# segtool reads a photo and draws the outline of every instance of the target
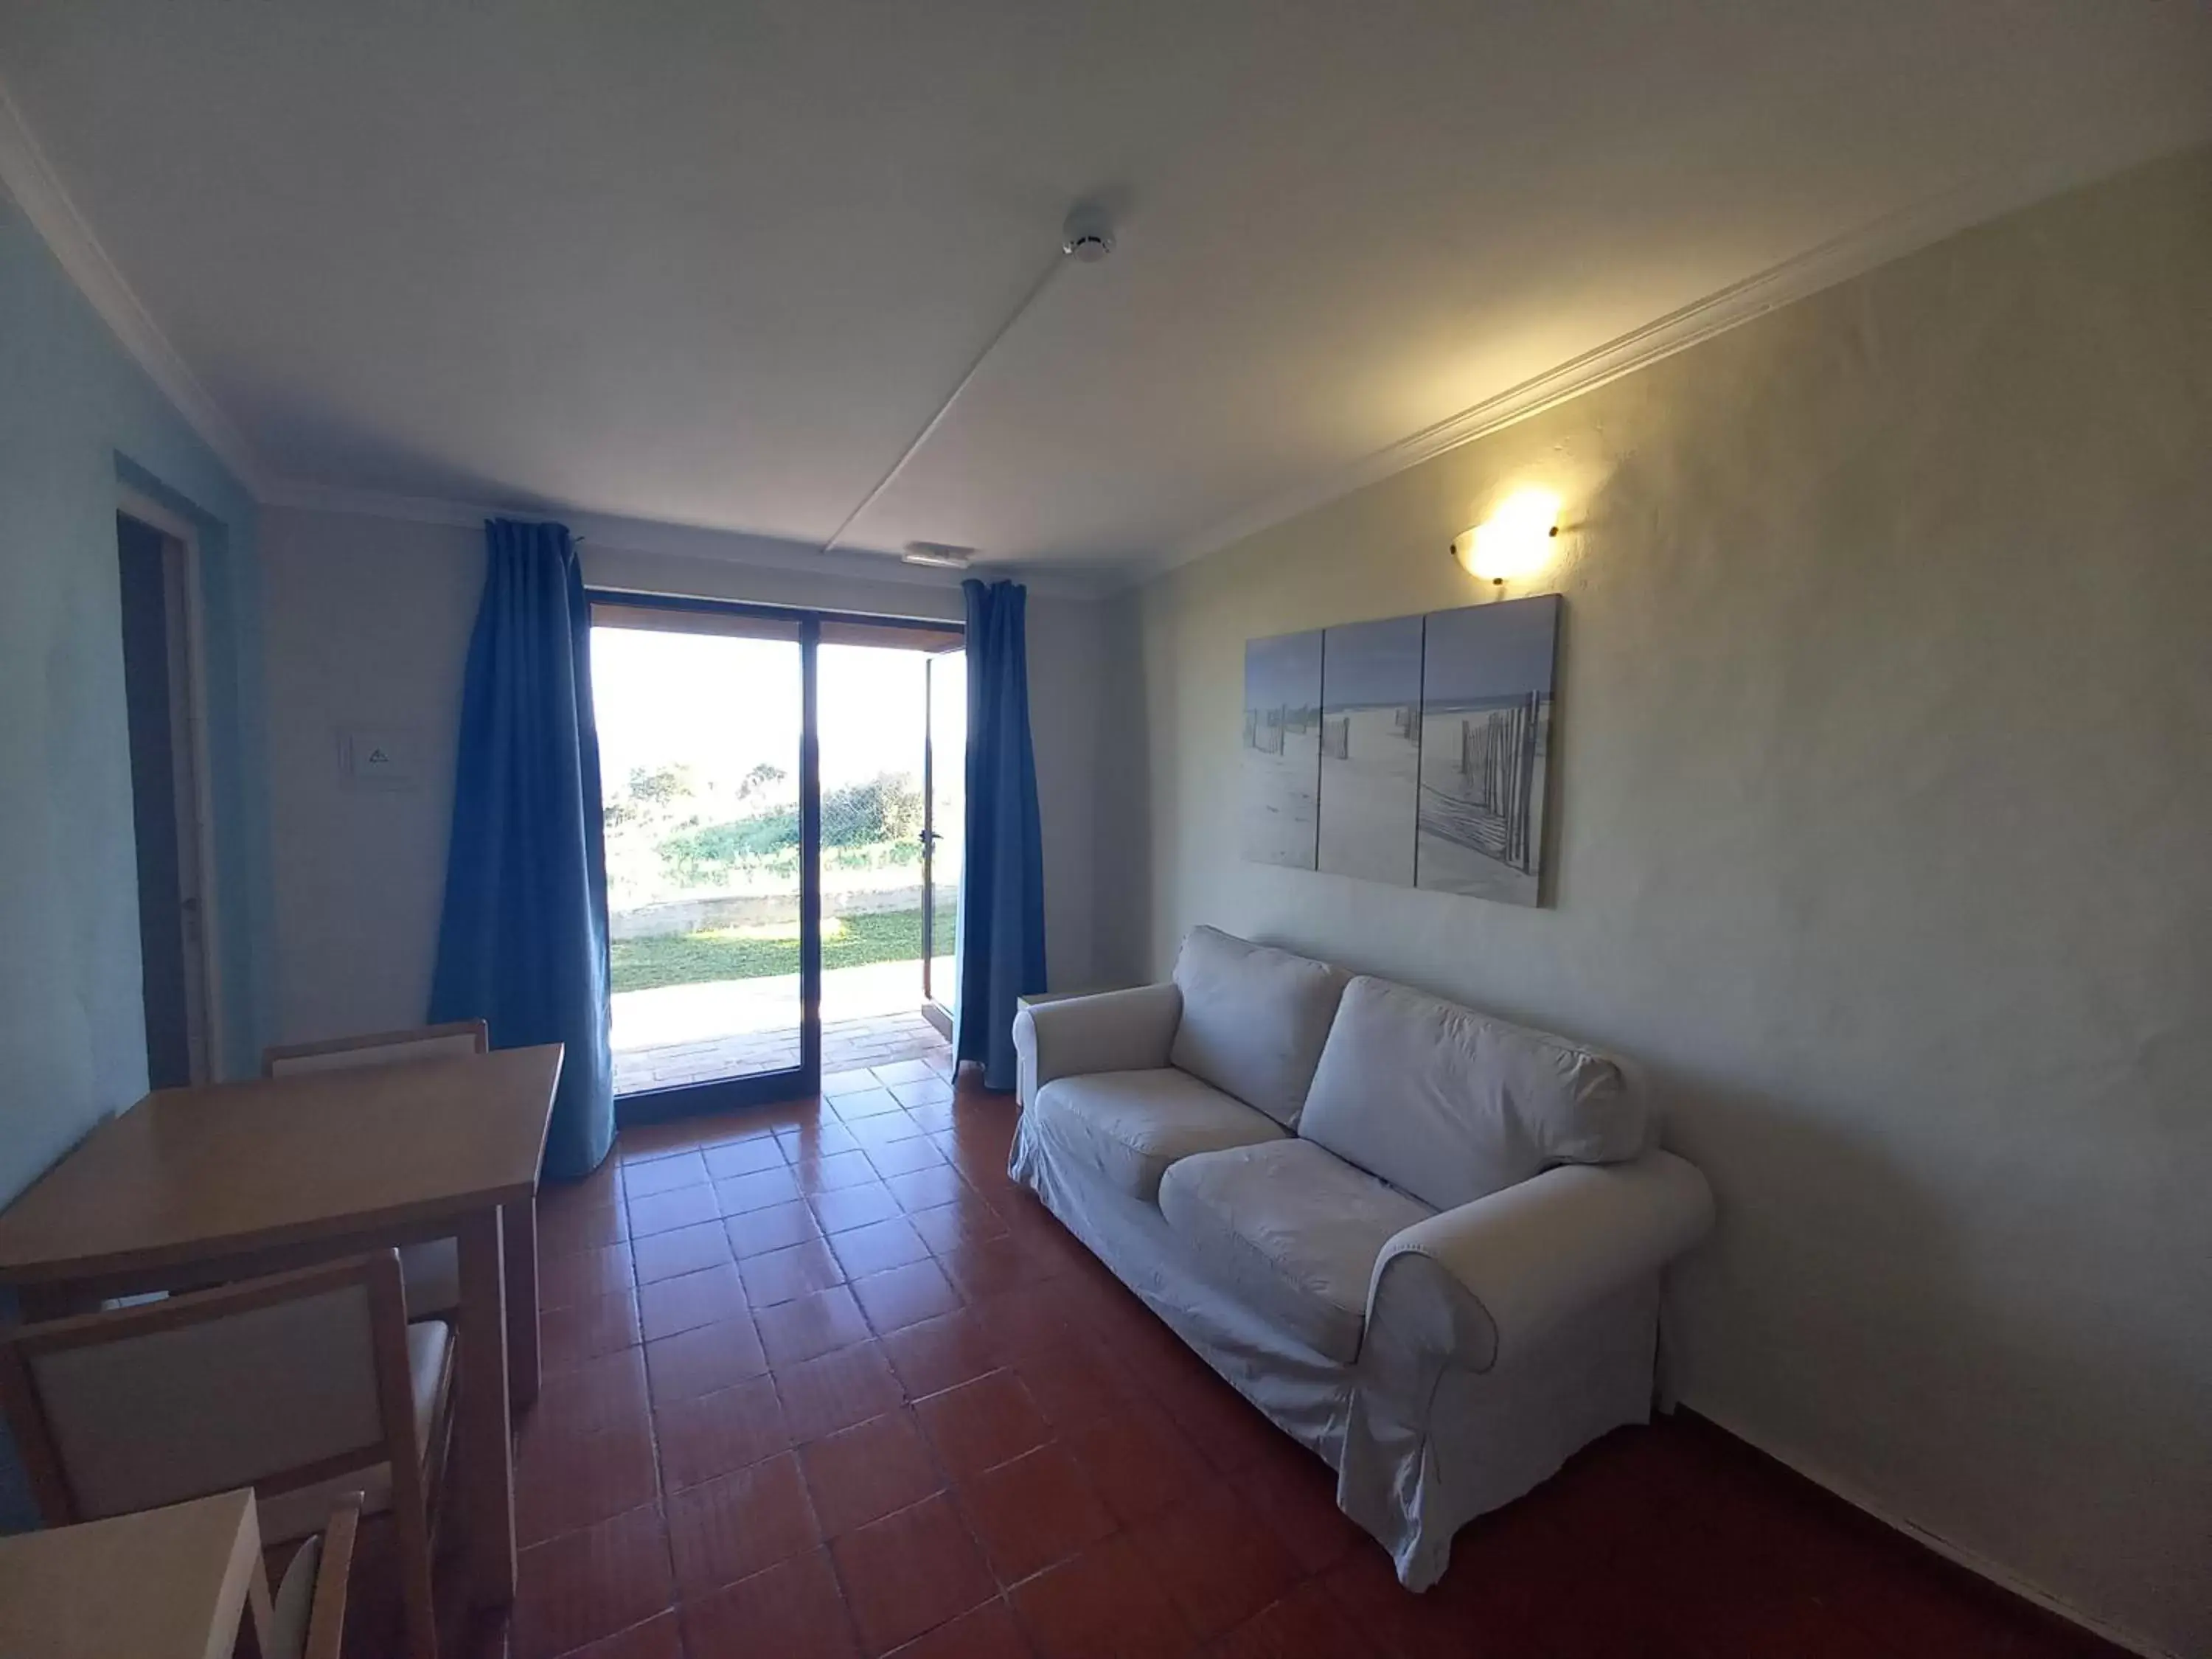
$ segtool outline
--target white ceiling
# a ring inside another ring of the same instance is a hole
[[[2169,0],[1346,0],[708,3],[562,0],[59,0],[0,8],[0,75],[58,180],[121,276],[273,480],[471,502],[541,504],[818,542],[866,495],[1056,253],[1062,211],[1086,192],[1119,204],[1122,246],[1106,264],[1061,269],[911,466],[853,529],[856,545],[965,542],[994,557],[1085,567],[1173,556],[1379,463],[1377,453],[1695,302],[1846,238],[1831,264],[1911,228],[2212,133],[2212,11]]]

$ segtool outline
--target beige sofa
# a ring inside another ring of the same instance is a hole
[[[1711,1192],[1695,1168],[1656,1146],[1643,1103],[1613,1060],[1565,1040],[1495,1020],[1403,987],[1200,928],[1185,940],[1171,982],[1024,1008],[1014,1025],[1024,1106],[1010,1170],[1224,1379],[1337,1471],[1339,1506],[1390,1550],[1405,1585],[1425,1589],[1442,1575],[1456,1528],[1538,1484],[1577,1448],[1618,1425],[1649,1420],[1662,1268],[1711,1226]]]

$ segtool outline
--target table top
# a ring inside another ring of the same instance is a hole
[[[0,1653],[68,1659],[229,1659],[260,1559],[260,1537],[252,1492],[242,1490],[155,1510],[0,1539]]]
[[[553,1045],[156,1091],[98,1127],[0,1214],[0,1283],[39,1284],[141,1272],[185,1262],[463,1216],[534,1194],[563,1051]]]

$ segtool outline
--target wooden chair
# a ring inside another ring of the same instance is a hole
[[[301,1044],[267,1047],[262,1055],[262,1074],[266,1077],[482,1054],[489,1051],[487,1022],[475,1019]],[[400,1248],[401,1266],[410,1318],[450,1316],[458,1307],[459,1297],[459,1249],[453,1239],[439,1239]]]
[[[0,1399],[45,1521],[60,1526],[252,1486],[265,1542],[276,1543],[317,1530],[341,1497],[361,1492],[369,1511],[388,1509],[393,1523],[409,1651],[413,1659],[436,1659],[431,1577],[432,1489],[442,1462],[453,1381],[452,1328],[439,1321],[408,1324],[396,1253],[387,1250],[146,1304],[0,1331]]]
[[[351,1559],[365,1494],[355,1492],[341,1498],[321,1533],[307,1540],[294,1556],[277,1589],[262,1644],[262,1659],[339,1659],[342,1650]]]

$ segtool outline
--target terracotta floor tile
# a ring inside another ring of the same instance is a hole
[[[917,1503],[945,1488],[943,1478],[908,1410],[902,1407],[802,1447],[799,1454],[823,1534],[833,1539]]]
[[[1162,1393],[1160,1401],[1213,1465],[1224,1474],[1234,1474],[1279,1450],[1282,1434],[1259,1411],[1209,1370]]]
[[[921,1237],[902,1215],[835,1233],[830,1243],[848,1280],[929,1258],[929,1251]]]
[[[1117,1525],[1078,1462],[1064,1447],[1050,1443],[969,1479],[958,1488],[957,1498],[1001,1583],[1012,1585],[1108,1536]]]
[[[641,1349],[628,1346],[568,1368],[544,1374],[539,1398],[520,1429],[525,1443],[533,1434],[556,1437],[599,1432],[649,1414],[650,1407]]]
[[[629,1293],[603,1297],[566,1308],[541,1310],[539,1322],[542,1368],[550,1374],[636,1344],[641,1339],[635,1300]]]
[[[964,1300],[933,1258],[925,1260],[854,1279],[850,1287],[872,1328],[881,1336],[959,1310]]]
[[[895,1201],[911,1218],[919,1212],[955,1203],[973,1192],[954,1168],[940,1162],[927,1168],[890,1176],[884,1182]]]
[[[1348,1618],[1318,1581],[1308,1581],[1230,1632],[1207,1651],[1210,1659],[1383,1659],[1384,1651]],[[1545,1650],[1531,1650],[1532,1656]]]
[[[1146,1564],[1127,1538],[1117,1535],[1016,1587],[1008,1595],[1039,1654],[1051,1659],[1169,1659],[1196,1653],[1197,1641]]]
[[[672,1587],[666,1538],[659,1509],[647,1506],[520,1552],[511,1639],[514,1659],[550,1659],[643,1621],[670,1606]]]
[[[1006,1601],[995,1599],[896,1650],[892,1659],[1034,1659],[1035,1650]]]
[[[1000,1352],[973,1311],[965,1310],[902,1328],[883,1340],[883,1345],[909,1399],[919,1400],[979,1377],[1000,1366]]]
[[[879,1175],[886,1178],[926,1170],[946,1167],[946,1160],[918,1129],[915,1137],[868,1147],[866,1154]]]
[[[864,1152],[856,1149],[806,1159],[793,1164],[793,1172],[803,1191],[808,1193],[837,1190],[875,1182],[880,1178]]]
[[[540,1310],[568,1307],[605,1296],[627,1293],[633,1286],[633,1267],[629,1249],[626,1243],[615,1243],[573,1252],[541,1256],[538,1281]]]
[[[905,1082],[917,1082],[934,1080],[937,1074],[921,1060],[909,1060],[872,1067],[875,1077],[883,1084],[890,1085]]]
[[[1336,1506],[1334,1471],[1285,1437],[1286,1443],[1283,1455],[1261,1459],[1236,1478],[1232,1484],[1296,1559],[1304,1572],[1318,1573],[1336,1564],[1347,1552],[1368,1541],[1367,1534]]]
[[[815,1548],[821,1537],[796,1455],[787,1453],[672,1495],[667,1503],[667,1528],[678,1595],[686,1601],[752,1575],[780,1561]]]
[[[902,1108],[850,1121],[848,1125],[848,1132],[872,1158],[878,1151],[925,1139],[928,1132]],[[927,1161],[943,1161],[940,1155]]]
[[[963,1480],[1012,1459],[1045,1443],[1049,1432],[1046,1421],[1013,1372],[1001,1370],[920,1401],[915,1409],[945,1467],[956,1480]]]
[[[723,1227],[728,1245],[741,1263],[750,1255],[789,1248],[819,1239],[821,1233],[811,1212],[804,1202],[793,1202],[726,1218]]]
[[[961,1516],[948,1498],[938,1495],[839,1538],[830,1546],[855,1626],[868,1652],[882,1655],[992,1598],[997,1589]]]
[[[567,1659],[685,1659],[678,1613],[672,1609],[629,1629],[574,1651]]]
[[[859,1144],[840,1120],[826,1113],[820,1119],[788,1130],[779,1130],[775,1138],[787,1164],[795,1167],[803,1163],[859,1151]]]
[[[901,1217],[902,1212],[886,1188],[878,1182],[811,1194],[806,1200],[822,1231],[831,1235]]]
[[[827,1243],[817,1236],[810,1236],[803,1243],[783,1249],[741,1257],[738,1264],[747,1297],[753,1308],[766,1308],[830,1289],[844,1281],[844,1269]]]
[[[627,1218],[618,1199],[599,1204],[558,1208],[541,1205],[538,1219],[538,1236],[541,1261],[559,1255],[621,1243],[628,1236]]]
[[[695,1659],[854,1659],[860,1651],[839,1586],[826,1555],[818,1549],[792,1558],[759,1574],[683,1605],[682,1620],[687,1653]]]
[[[1033,1352],[1018,1356],[1012,1367],[1055,1432],[1064,1436],[1130,1409],[1138,1401],[1133,1385],[1101,1352],[1085,1345]]]
[[[1206,1639],[1222,1636],[1286,1594],[1303,1577],[1296,1561],[1250,1507],[1227,1488],[1216,1485],[1143,1523],[1133,1532],[1133,1540],[1190,1626]]]
[[[702,1183],[629,1200],[629,1231],[633,1240],[719,1219],[721,1214],[712,1183]]]
[[[732,1247],[722,1224],[710,1221],[632,1240],[632,1253],[638,1280],[641,1285],[699,1271],[731,1261]]]
[[[763,1375],[719,1390],[670,1403],[654,1413],[659,1455],[665,1485],[672,1492],[750,1466],[787,1449],[792,1443],[773,1379]]]
[[[868,1339],[870,1330],[850,1291],[842,1285],[757,1310],[756,1317],[770,1362],[776,1366],[791,1366],[832,1350]]]
[[[734,1264],[725,1261],[696,1272],[643,1284],[637,1293],[641,1331],[647,1342],[720,1321],[744,1316],[747,1306],[746,1292]]]
[[[826,1102],[838,1097],[882,1090],[884,1085],[866,1067],[851,1070],[827,1073],[821,1078],[820,1092]]]
[[[775,1379],[794,1443],[821,1438],[895,1409],[903,1402],[904,1391],[880,1342],[864,1340],[774,1371]]]
[[[1052,1275],[1052,1265],[1039,1259],[1022,1240],[1002,1231],[998,1237],[959,1241],[951,1249],[938,1253],[947,1272],[969,1299],[980,1301],[1004,1295],[1037,1284]]]
[[[631,1201],[685,1187],[703,1184],[708,1180],[708,1166],[699,1151],[688,1148],[669,1152],[649,1161],[624,1161],[621,1172],[621,1183],[625,1197]]]
[[[968,1242],[1009,1236],[1003,1218],[982,1198],[963,1185],[951,1202],[909,1212],[908,1218],[933,1252],[942,1256]],[[898,1182],[885,1183],[903,1205],[900,1182],[937,1180],[942,1172],[932,1171],[900,1178]],[[954,1182],[960,1181],[956,1172],[951,1172]]]
[[[849,1125],[872,1116],[900,1111],[899,1102],[885,1089],[878,1086],[871,1090],[842,1095],[834,1098],[829,1103],[841,1118]]]
[[[726,1389],[766,1372],[769,1364],[750,1319],[742,1316],[720,1322],[646,1345],[646,1355],[650,1391],[656,1408]]]
[[[558,1437],[526,1433],[514,1465],[517,1542],[525,1547],[653,1503],[659,1492],[651,1419],[639,1416],[602,1432]]]
[[[912,1079],[893,1082],[890,1091],[902,1106],[909,1108],[927,1104],[949,1103],[954,1097],[952,1087],[940,1078],[932,1075],[921,1079]]]
[[[1218,1477],[1172,1421],[1148,1407],[1131,1411],[1094,1425],[1074,1436],[1072,1447],[1109,1508],[1125,1524],[1137,1523],[1203,1490]]]
[[[747,1213],[801,1200],[800,1182],[795,1174],[779,1161],[778,1166],[715,1182],[714,1189],[723,1215],[732,1216]]]
[[[717,1182],[766,1170],[780,1170],[786,1167],[786,1160],[775,1137],[769,1134],[718,1145],[706,1149],[703,1160],[709,1176]]]

